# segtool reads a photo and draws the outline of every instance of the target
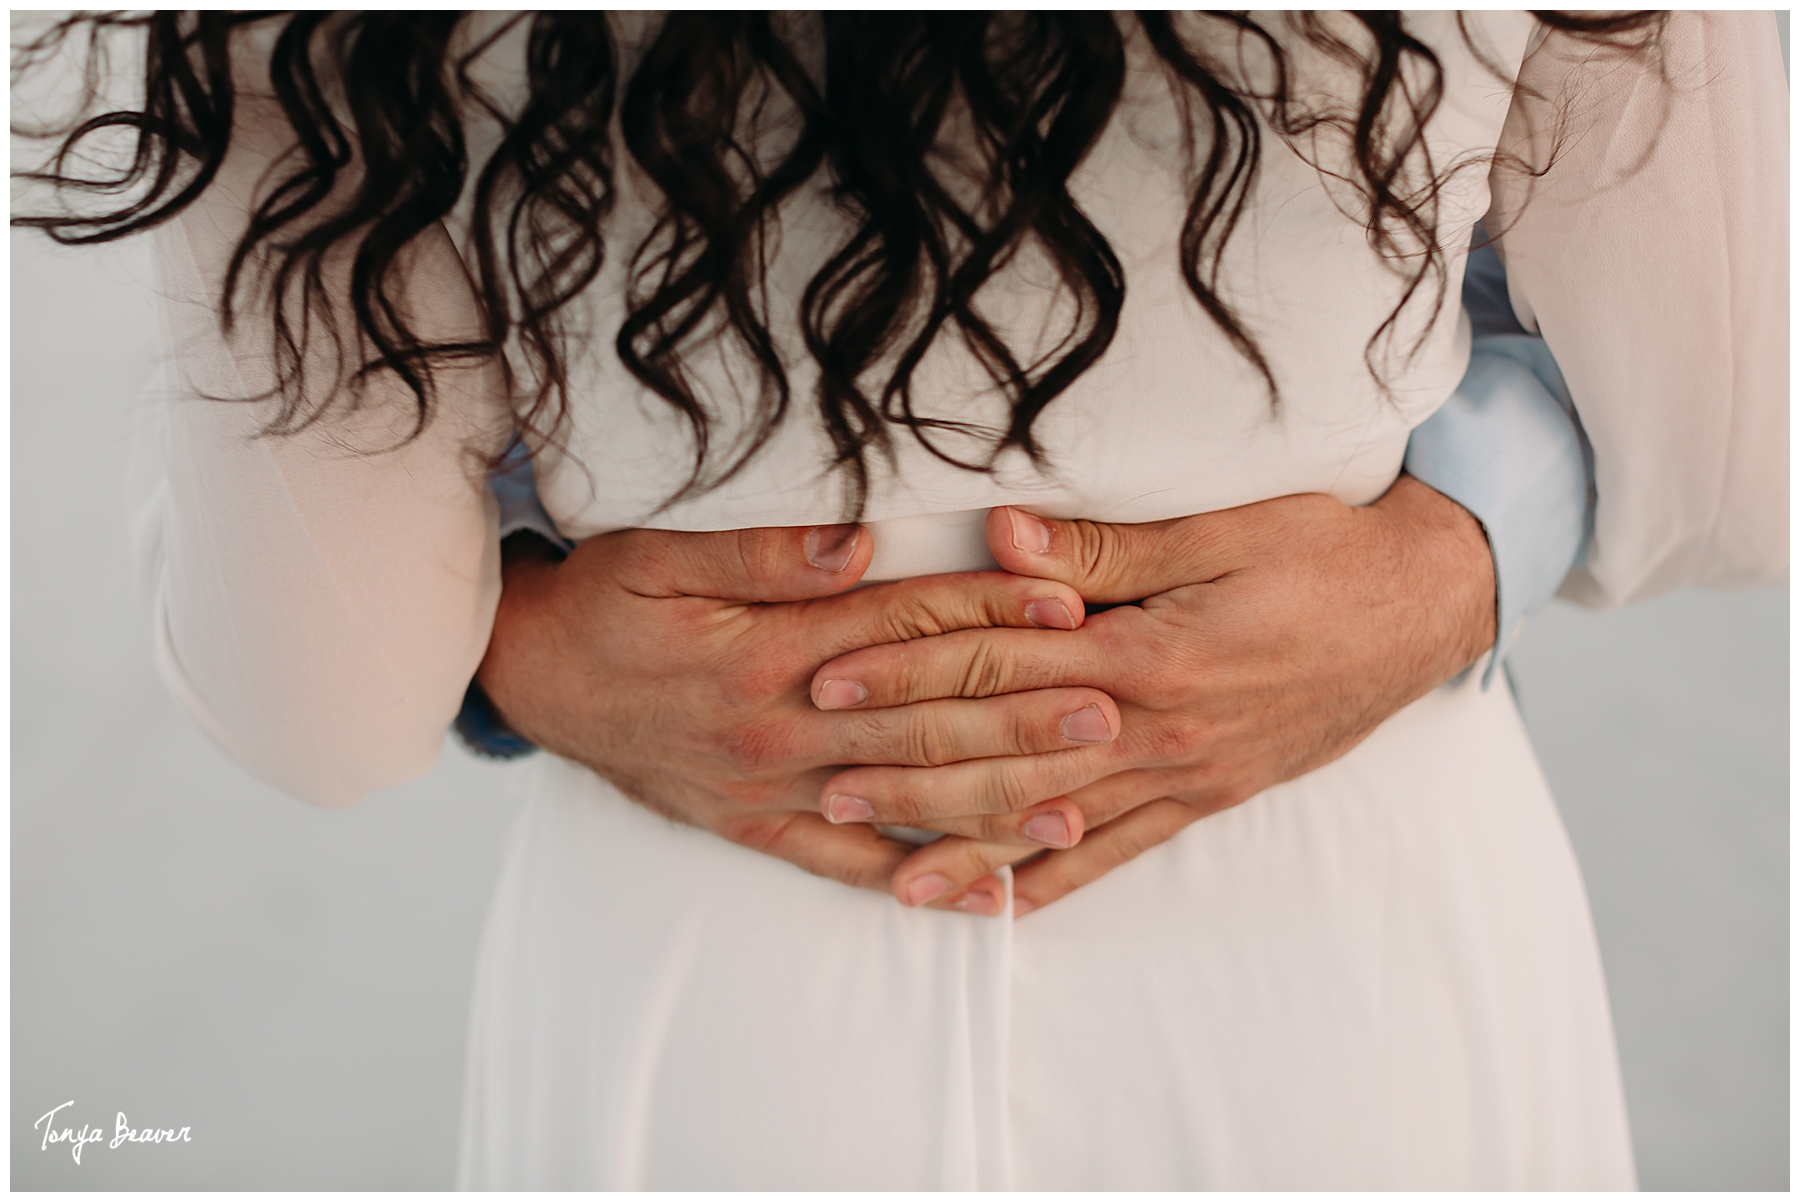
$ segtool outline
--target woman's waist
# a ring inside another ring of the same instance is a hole
[[[991,567],[980,533],[985,514],[993,506],[1018,505],[1048,517],[1136,524],[1220,511],[1292,494],[1323,493],[1349,505],[1367,504],[1383,494],[1400,471],[1410,429],[1391,416],[1332,429],[1310,428],[1296,415],[1277,422],[1263,415],[1251,430],[1221,431],[1208,438],[1190,413],[1164,430],[1094,431],[1088,439],[1063,438],[1043,472],[1008,464],[990,474],[949,466],[903,444],[893,471],[875,465],[860,516],[876,530],[877,560],[868,578],[887,579]],[[568,456],[551,455],[539,466],[539,496],[560,529],[573,540],[628,527],[698,531],[823,524],[845,520],[850,493],[840,475],[821,471],[810,447],[769,447],[727,480],[669,504],[684,483],[680,453],[657,453],[647,444],[632,451],[617,450],[611,463],[584,455],[578,444]]]

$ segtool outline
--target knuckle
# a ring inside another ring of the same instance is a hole
[[[790,668],[771,659],[761,659],[742,666],[739,683],[739,690],[742,695],[755,698],[759,703],[764,704],[788,692],[795,684],[794,673]]]
[[[1132,826],[1118,842],[1115,863],[1121,863],[1137,857],[1150,848],[1164,841],[1164,835],[1159,825],[1154,824],[1152,820],[1159,816],[1160,808],[1155,803],[1145,809],[1145,821]]]
[[[988,781],[987,794],[995,812],[1014,813],[1040,800],[1032,795],[1018,768],[1006,761],[997,765]]]
[[[1044,720],[1042,716],[1024,707],[1013,706],[1007,720],[1007,751],[1013,754],[1034,754],[1046,743]]]
[[[778,778],[759,780],[740,779],[720,790],[742,812],[752,817],[759,818],[765,817],[768,811],[779,809],[789,800],[790,787],[786,780]]]
[[[779,842],[781,833],[790,820],[764,814],[739,813],[724,815],[713,824],[714,832],[730,842],[754,850],[766,853]]]
[[[1138,695],[1146,706],[1153,709],[1171,709],[1178,705],[1185,695],[1179,674],[1165,666],[1161,669],[1144,674],[1139,684]]]
[[[917,716],[907,726],[904,737],[907,754],[911,757],[909,762],[924,766],[937,766],[950,763],[957,759],[957,742],[948,724],[935,714],[929,712]]]
[[[1117,842],[1110,860],[1114,867],[1134,859],[1166,840],[1171,832],[1162,825],[1150,820],[1163,817],[1164,809],[1160,803],[1153,803],[1153,807],[1145,807],[1146,820],[1125,832]],[[1180,805],[1169,801],[1167,805]]]
[[[784,723],[764,721],[741,723],[726,730],[720,735],[720,751],[727,763],[735,770],[747,776],[758,776],[790,765],[795,756],[794,742]]]
[[[902,642],[943,633],[955,626],[942,620],[928,596],[912,591],[901,591],[892,596],[878,618],[877,629],[889,642]]]
[[[946,761],[946,728],[928,713],[907,712],[897,719],[881,710],[855,715],[857,719],[842,747],[844,753],[856,762],[872,765],[907,766],[935,766]]]
[[[1021,833],[1019,819],[1011,812],[983,817],[981,825],[981,838],[984,844],[996,844],[1017,845],[1026,841]]]
[[[953,882],[952,889],[942,896],[952,896],[954,890],[976,879],[982,874],[973,850],[977,845],[965,835],[952,834],[930,845],[930,855],[921,855],[918,862],[921,867],[948,877]]]
[[[961,673],[958,689],[959,697],[981,698],[1012,691],[1011,686],[1012,673],[1007,660],[985,639],[973,641]]]
[[[759,708],[770,696],[769,682],[761,670],[741,666],[718,677],[719,697],[728,711],[754,710]],[[721,741],[730,759],[729,749],[736,742],[731,730],[721,735]]]
[[[1033,899],[1040,907],[1065,896],[1098,876],[1083,864],[1076,864],[1067,853],[1053,854],[1041,861],[1042,866],[1033,881]]]
[[[1206,744],[1207,728],[1199,720],[1186,717],[1173,717],[1148,724],[1139,736],[1144,740],[1140,745],[1142,752],[1153,762],[1181,762],[1192,758]]]
[[[1008,576],[988,585],[984,574],[984,588],[975,596],[973,608],[966,625],[986,627],[1011,627],[1030,623],[1024,619],[1025,608],[1033,601],[1042,598],[1058,598],[1071,613],[1078,612],[1069,606],[1069,589],[1051,581],[1048,589],[1045,582]]]
[[[724,560],[746,581],[764,581],[779,578],[785,565],[785,540],[781,532],[764,529],[748,529],[732,532],[731,544]]]
[[[1018,849],[1006,845],[1006,840],[977,842],[971,841],[958,866],[961,875],[957,878],[961,881],[973,882],[991,874],[1003,866],[1019,858]]]
[[[1102,585],[1110,582],[1118,553],[1120,540],[1116,530],[1109,524],[1083,520],[1074,523],[1071,553],[1074,567],[1082,580],[1094,585]]]
[[[833,860],[815,865],[807,865],[807,870],[816,875],[825,877],[856,888],[870,889],[879,892],[887,892],[893,866],[887,863],[867,864],[860,861],[846,862]]]
[[[938,817],[944,789],[941,770],[927,768],[911,771],[902,770],[883,775],[873,793],[864,795],[875,799],[878,820],[903,825]]]

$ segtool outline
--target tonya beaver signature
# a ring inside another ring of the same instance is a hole
[[[54,1116],[60,1111],[74,1104],[71,1099],[48,1112],[34,1122],[34,1129],[42,1126],[44,1133],[40,1150],[47,1150],[51,1144],[69,1144],[75,1164],[80,1164],[83,1147],[106,1137],[102,1128],[89,1126],[55,1128],[53,1124]],[[178,1129],[131,1128],[124,1113],[120,1110],[117,1114],[115,1133],[108,1147],[114,1149],[125,1143],[191,1142],[191,1128],[184,1126]]]

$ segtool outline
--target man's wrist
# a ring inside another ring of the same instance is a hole
[[[1400,544],[1407,588],[1427,606],[1423,617],[1438,633],[1442,681],[1452,679],[1494,648],[1498,614],[1494,561],[1483,525],[1465,506],[1404,472],[1375,506],[1389,518]]]
[[[509,689],[512,674],[505,669],[513,634],[540,597],[564,555],[562,549],[532,530],[518,530],[502,540],[502,593],[486,653],[470,685],[453,728],[470,750],[491,758],[512,759],[537,750],[537,742],[521,732],[514,718]]]

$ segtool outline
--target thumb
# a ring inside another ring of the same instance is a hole
[[[1140,525],[1043,518],[1013,507],[998,507],[989,512],[986,530],[988,546],[1004,571],[1066,583],[1089,602],[1102,604],[1136,601],[1183,586],[1210,581],[1239,566],[1230,553],[1235,544],[1236,521],[1231,510]]]
[[[849,524],[806,527],[770,527],[710,532],[692,532],[637,529],[603,537],[616,539],[614,566],[621,584],[642,595],[658,597],[696,596],[744,602],[796,601],[840,593],[856,585],[872,559],[872,536],[865,526]]]

